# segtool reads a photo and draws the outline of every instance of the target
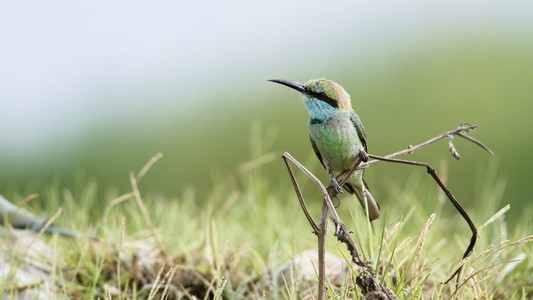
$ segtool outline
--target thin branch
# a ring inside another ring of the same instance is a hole
[[[457,132],[456,135],[466,139],[476,144],[481,147],[485,150],[492,155],[494,155],[494,152],[489,148],[479,141],[472,137],[464,134],[460,132]]]
[[[326,189],[319,179],[311,172],[295,159],[287,152],[284,152],[282,156],[283,157],[290,160],[292,162],[319,187],[323,195],[327,195],[328,193]]]
[[[290,160],[294,164],[307,175],[309,174],[315,176],[310,172],[302,165],[289,154],[290,153],[285,152],[282,156],[287,167],[292,183],[294,187],[300,204],[302,209],[312,228],[314,233],[318,234],[320,230],[318,226],[312,217],[306,205],[302,195],[301,190],[298,184],[289,162]],[[309,178],[313,179],[312,177]]]
[[[323,184],[308,170],[288,153],[286,151],[282,156],[288,167],[291,178],[304,213],[308,219],[315,232],[320,232],[316,223],[311,216],[306,206],[302,195],[293,173],[287,161],[288,160],[292,162],[310,178],[312,179],[321,191],[328,206],[330,215],[336,227],[335,234],[339,241],[345,243],[352,257],[352,261],[358,265],[364,267],[369,267],[370,265],[365,262],[353,239],[350,234],[350,232],[347,228],[341,221],[331,200],[332,196],[334,197],[337,193],[332,188],[324,188]],[[353,173],[361,162],[361,160],[358,160],[352,169],[346,174],[350,176],[350,171]],[[341,187],[349,176],[348,176],[343,180],[341,182]]]
[[[330,199],[337,196],[335,189],[330,185],[326,188],[314,175],[288,153],[286,151],[282,156],[284,160],[303,211],[319,239],[319,299],[323,299],[325,292],[324,283],[326,279],[324,270],[325,240],[325,232],[327,228],[327,217],[329,213],[336,227],[335,234],[339,241],[345,243],[352,257],[352,261],[364,269],[358,277],[356,281],[358,285],[365,293],[378,291],[385,292],[386,288],[379,284],[371,265],[364,261],[349,231],[339,218]],[[356,170],[365,168],[383,161],[406,164],[424,167],[441,188],[472,230],[472,238],[463,256],[463,260],[470,256],[477,240],[477,230],[470,218],[431,166],[427,163],[397,159],[395,157],[411,153],[444,138],[450,138],[449,147],[450,151],[455,158],[459,159],[461,157],[450,140],[456,135],[471,141],[493,155],[492,151],[479,141],[465,134],[473,132],[477,125],[462,123],[458,128],[441,134],[415,146],[410,146],[406,149],[388,155],[384,157],[368,154],[373,160],[363,164],[360,157],[351,169],[337,176],[337,181],[342,188],[346,181]],[[289,161],[294,164],[311,179],[320,189],[324,197],[321,218],[320,229],[309,212]],[[449,281],[461,272],[461,265],[445,283]],[[391,291],[384,294],[390,299],[397,298]]]
[[[289,154],[286,151],[282,156],[287,166],[290,177],[298,197],[301,206],[318,239],[319,284],[318,288],[319,290],[318,299],[324,299],[326,290],[325,283],[326,279],[325,274],[325,246],[327,230],[327,216],[330,215],[336,227],[335,234],[339,241],[345,243],[350,253],[353,262],[363,268],[361,275],[367,278],[366,282],[361,281],[361,284],[366,284],[370,281],[373,287],[382,290],[386,290],[379,283],[375,277],[375,273],[370,263],[365,262],[347,228],[341,221],[331,200],[330,195],[336,195],[336,191],[328,186],[327,190],[318,179],[300,163]],[[310,178],[314,181],[321,191],[323,195],[323,204],[319,228],[311,216],[307,208],[300,189],[294,174],[290,166],[289,161],[293,163]],[[359,159],[351,170],[352,174],[356,170],[361,161]],[[348,173],[346,178],[340,181],[342,185],[351,174]],[[387,297],[392,299],[390,295],[387,294]],[[367,289],[366,285],[364,288]]]
[[[386,158],[394,158],[403,155],[407,154],[411,154],[415,151],[419,149],[423,148],[441,139],[446,138],[450,136],[457,135],[473,142],[481,147],[488,152],[493,155],[493,151],[480,142],[473,138],[469,136],[464,134],[463,132],[473,132],[473,130],[479,126],[477,125],[472,125],[464,123],[455,129],[441,134],[415,146],[410,146],[406,149],[384,156]],[[381,162],[380,160],[374,160],[361,164],[361,168],[368,168],[369,166],[377,164]]]
[[[341,178],[343,175],[345,177],[340,181],[339,186],[341,186],[342,187],[350,176],[358,169],[359,169],[359,165],[362,163],[362,159],[360,158],[358,158],[353,167],[347,172],[345,176],[344,175],[344,173],[339,176],[338,178]],[[330,195],[330,197],[335,197],[337,193],[334,188],[332,191]]]
[[[369,154],[369,157],[375,159],[389,162],[406,164],[425,167],[427,171],[433,178],[447,196],[454,206],[465,220],[469,226],[472,232],[472,236],[469,245],[463,255],[463,259],[469,256],[472,252],[477,240],[478,232],[474,224],[469,216],[446,186],[438,176],[436,172],[429,164],[425,163],[405,160],[395,159],[384,157],[380,157],[375,155]],[[444,282],[446,284],[457,275],[460,273],[462,266],[455,271],[449,279]]]
[[[326,288],[325,283],[327,279],[326,276],[326,270],[325,259],[327,230],[328,220],[328,203],[327,199],[324,199],[322,209],[320,220],[320,233],[318,236],[318,252],[319,282],[320,282],[318,291],[319,299],[325,298]]]
[[[493,155],[494,155],[492,150],[479,141],[463,133],[475,132],[473,130],[479,126],[466,123],[462,123],[460,126],[453,130],[441,134],[415,146],[410,146],[406,149],[390,154],[384,157],[377,156],[369,154],[369,156],[375,160],[361,164],[359,159],[350,170],[339,175],[337,179],[344,177],[343,183],[357,169],[362,169],[378,163],[384,161],[407,164],[426,167],[428,172],[438,184],[458,211],[468,224],[472,232],[472,237],[469,245],[463,255],[463,259],[467,258],[472,252],[477,240],[478,232],[475,226],[468,215],[447,188],[443,182],[438,176],[436,172],[429,164],[405,160],[393,159],[396,157],[407,154],[411,154],[415,151],[431,144],[439,140],[447,137],[451,139],[456,135],[466,139],[474,143]],[[460,273],[462,267],[459,267],[445,283],[447,283]],[[460,157],[454,146],[449,148],[453,156],[458,159]],[[333,198],[335,194],[333,189],[328,186],[328,190],[333,191]]]

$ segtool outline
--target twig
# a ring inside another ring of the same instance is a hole
[[[336,227],[335,235],[341,242],[345,243],[352,257],[353,262],[364,268],[357,280],[357,284],[366,292],[386,292],[385,288],[380,285],[370,264],[364,262],[361,255],[346,226],[341,222],[331,201],[331,199],[338,194],[330,184],[326,189],[317,178],[287,152],[281,156],[284,160],[303,211],[319,239],[319,299],[323,299],[325,295],[325,273],[322,268],[324,263],[325,243],[324,233],[327,227],[327,220],[328,211]],[[356,170],[365,168],[383,161],[406,164],[425,167],[429,173],[446,195],[468,224],[472,232],[472,238],[463,256],[464,261],[472,252],[477,239],[477,230],[470,218],[431,166],[426,163],[397,159],[395,157],[411,153],[446,137],[450,138],[449,150],[457,160],[461,157],[450,140],[456,135],[471,141],[481,147],[492,155],[495,155],[490,149],[480,142],[464,133],[474,132],[474,128],[479,126],[462,123],[458,128],[444,133],[415,146],[410,146],[406,149],[388,155],[384,157],[368,154],[373,160],[362,164],[359,158],[351,169],[337,176],[337,180],[341,188],[346,181]],[[290,161],[315,182],[320,189],[324,197],[320,227],[319,228],[309,212],[302,195],[301,191],[289,162]],[[461,272],[461,265],[445,283],[449,281]],[[384,294],[389,298],[397,298],[392,292],[392,296],[388,292]]]
[[[425,167],[427,171],[433,178],[447,196],[454,206],[465,220],[469,226],[472,232],[472,236],[469,245],[463,255],[463,259],[469,256],[472,252],[477,240],[478,232],[475,226],[469,216],[442,181],[441,181],[436,172],[429,164],[425,163],[405,160],[395,159],[385,157],[381,157],[374,155],[369,154],[369,157],[378,160],[412,165]],[[452,279],[461,272],[461,267],[455,271],[449,279],[444,282],[444,284],[448,283]]]
[[[284,152],[282,156],[286,164],[303,211],[314,230],[318,236],[319,229],[308,210],[293,172],[288,161],[290,161],[294,164],[316,184],[323,194],[323,201],[325,201],[332,219],[332,220],[336,226],[335,234],[340,241],[346,244],[349,251],[352,257],[353,262],[362,267],[368,267],[369,265],[365,262],[347,228],[341,221],[331,200],[337,193],[333,189],[324,187],[322,183],[307,169],[287,152]],[[350,171],[353,173],[357,168],[361,160],[358,161]],[[342,186],[346,180],[346,179],[340,181]]]
[[[415,151],[422,148],[427,146],[441,139],[446,138],[450,136],[457,135],[473,142],[480,146],[492,155],[495,155],[490,149],[480,142],[473,138],[462,133],[463,132],[473,132],[473,130],[479,126],[477,125],[472,125],[464,123],[455,129],[444,133],[443,133],[415,146],[410,146],[406,149],[384,156],[386,158],[394,158],[403,155],[407,154],[411,154]],[[361,164],[361,168],[367,168],[373,165],[382,162],[378,160],[374,160]]]
[[[320,233],[318,236],[318,257],[319,279],[319,285],[318,290],[319,300],[323,294],[325,297],[326,289],[325,283],[327,279],[325,273],[326,273],[325,258],[326,252],[325,254],[327,226],[328,220],[328,201],[324,198],[322,209],[320,220]]]
[[[494,155],[494,152],[489,148],[479,141],[470,136],[464,134],[460,132],[457,132],[456,135],[466,139],[476,144],[481,147],[492,155]]]
[[[410,146],[406,149],[390,154],[384,157],[369,154],[369,157],[375,159],[361,165],[359,169],[365,168],[383,161],[406,164],[426,167],[427,171],[433,178],[444,192],[455,207],[468,224],[472,232],[470,243],[463,255],[463,259],[467,258],[471,253],[477,240],[478,232],[475,226],[468,215],[457,201],[453,195],[438,176],[436,172],[429,164],[425,163],[406,160],[394,159],[396,157],[407,154],[410,154],[417,150],[427,146],[441,139],[448,137],[450,138],[457,135],[471,141],[481,147],[492,155],[494,155],[493,151],[477,140],[463,133],[464,132],[473,132],[477,125],[471,125],[467,123],[462,123],[459,127],[453,130],[446,132],[415,146]],[[354,168],[338,176],[338,178],[345,176],[344,178],[348,178],[355,170],[354,169],[357,165],[357,161]],[[444,282],[446,284],[452,279],[460,273],[462,267],[459,267],[452,275],[449,279]],[[454,153],[455,147],[449,149],[456,158],[460,157],[458,153]]]
[[[282,156],[287,167],[292,183],[294,187],[300,204],[302,209],[312,228],[314,233],[317,234],[320,230],[318,226],[312,217],[306,205],[304,200],[299,186],[297,182],[293,171],[289,163],[290,160],[294,164],[314,181],[318,182],[313,179],[314,175],[310,172],[302,165],[292,157],[289,153],[285,152]]]
[[[298,197],[302,209],[318,238],[318,250],[319,274],[318,299],[321,300],[325,298],[326,287],[325,286],[326,279],[325,274],[325,245],[327,229],[327,216],[330,215],[336,227],[336,232],[335,234],[340,241],[346,244],[349,251],[352,257],[352,261],[358,265],[364,267],[363,273],[370,278],[374,286],[378,286],[383,289],[377,280],[370,264],[365,263],[354,241],[345,225],[341,221],[331,201],[330,195],[335,193],[333,189],[326,189],[318,179],[300,163],[286,152],[282,156],[288,169],[290,177]],[[293,163],[303,172],[314,181],[321,191],[323,195],[323,204],[320,222],[320,226],[317,226],[316,223],[309,213],[298,184],[289,162]],[[359,160],[351,171],[355,171],[361,161]],[[344,183],[346,179],[340,182]]]

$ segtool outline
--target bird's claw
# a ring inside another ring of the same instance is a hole
[[[369,159],[369,157],[367,153],[365,152],[367,151],[361,150],[360,151],[361,160],[364,162],[367,162]]]
[[[342,188],[340,186],[337,181],[333,179],[334,180],[330,180],[330,183],[333,188],[337,193],[341,193],[342,195],[343,191]]]

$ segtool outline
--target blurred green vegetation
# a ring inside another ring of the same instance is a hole
[[[429,162],[437,169],[442,159],[448,161],[449,187],[470,213],[476,210],[468,204],[474,196],[475,187],[484,183],[488,168],[496,168],[498,183],[506,186],[503,203],[511,203],[510,217],[533,198],[528,188],[533,161],[527,157],[533,148],[531,113],[533,109],[533,55],[533,45],[525,42],[479,38],[475,41],[469,40],[439,43],[399,52],[397,56],[362,64],[350,51],[329,62],[327,69],[317,70],[310,66],[296,72],[283,61],[278,73],[271,77],[305,81],[313,77],[323,76],[341,84],[352,95],[352,104],[364,123],[367,133],[370,153],[384,155],[417,143],[456,127],[463,121],[481,125],[476,136],[497,154],[492,157],[473,144],[456,138],[454,142],[463,159],[456,161],[450,156],[444,141],[404,158]],[[209,88],[208,99],[217,98],[201,108],[178,107],[170,109],[165,116],[151,116],[133,115],[126,118],[104,119],[90,132],[73,142],[74,150],[57,154],[51,159],[40,162],[8,161],[0,154],[0,192],[6,195],[35,193],[51,181],[65,186],[74,186],[79,178],[94,178],[102,187],[122,192],[130,190],[128,172],[140,169],[149,158],[161,151],[166,156],[155,165],[139,187],[146,194],[180,195],[183,189],[190,186],[200,195],[195,199],[204,199],[214,181],[231,174],[238,165],[267,152],[281,153],[287,151],[326,178],[310,147],[306,126],[307,114],[298,95],[294,92],[267,82],[267,78],[241,73],[237,78],[248,77],[244,84],[229,77]],[[366,176],[381,206],[393,210],[397,199],[390,191],[390,185],[402,186],[412,172],[426,172],[412,167],[381,164],[367,171]],[[276,186],[285,189],[291,186],[281,158],[265,166],[265,172]],[[423,183],[436,186],[429,176],[423,178]],[[260,131],[262,139],[249,138]],[[207,99],[190,99],[195,101],[208,103]]]

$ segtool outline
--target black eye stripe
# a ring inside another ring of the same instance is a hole
[[[338,102],[326,96],[325,93],[317,93],[310,91],[309,90],[309,94],[314,97],[329,104],[330,105],[335,108],[338,108]]]

